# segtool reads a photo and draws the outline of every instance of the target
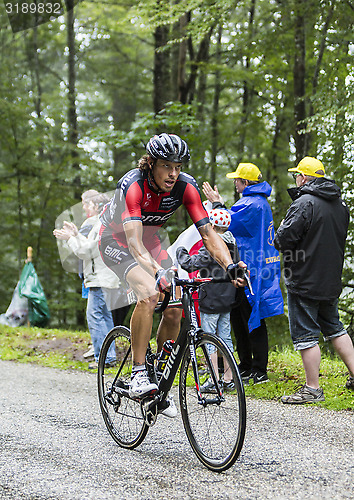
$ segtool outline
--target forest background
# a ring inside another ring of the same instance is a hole
[[[287,170],[307,154],[323,160],[329,178],[336,179],[353,214],[353,170],[354,95],[353,44],[354,4],[351,0],[130,0],[81,1],[66,0],[62,5],[64,15],[42,22],[32,13],[20,18],[8,16],[6,2],[0,5],[0,207],[1,211],[0,312],[6,311],[26,258],[26,248],[32,245],[35,266],[47,297],[52,317],[51,326],[74,328],[85,325],[85,300],[80,298],[81,285],[77,274],[63,271],[52,229],[59,214],[79,202],[81,193],[91,188],[104,192],[113,190],[118,179],[136,164],[149,137],[156,132],[178,133],[188,142],[193,155],[187,169],[200,184],[206,180],[217,184],[229,207],[237,198],[232,182],[224,176],[242,161],[256,163],[273,189],[270,201],[276,229],[291,202],[286,190],[294,183]],[[342,319],[352,332],[354,313],[351,293],[354,287],[353,226],[351,221],[343,277],[345,292],[339,302]],[[170,221],[167,230],[171,243],[191,222],[182,207]],[[286,317],[275,325],[282,334]],[[33,27],[24,30],[23,20],[32,22]]]

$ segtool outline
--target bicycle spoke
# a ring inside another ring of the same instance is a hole
[[[197,361],[198,365],[197,370],[199,374],[204,372],[207,367],[210,373],[211,360],[208,353],[213,352],[217,349],[227,363],[226,371],[230,369],[235,385],[235,390],[231,393],[223,392],[223,398],[219,398],[217,387],[211,387],[210,392],[201,394],[205,400],[203,405],[199,400],[193,379],[193,387],[187,387],[187,378],[189,381],[192,371],[191,360],[188,349],[181,365],[180,388],[181,411],[186,432],[191,445],[198,458],[210,469],[219,472],[227,469],[235,462],[242,448],[245,431],[246,413],[244,392],[235,361],[224,344],[215,337],[204,333],[196,346]],[[199,377],[201,386],[209,377],[208,372]]]
[[[122,395],[121,387],[128,388],[130,379],[132,359],[131,358],[130,333],[128,329],[123,327],[116,327],[107,336],[102,346],[99,360],[98,377],[98,388],[100,405],[103,417],[108,430],[115,441],[121,446],[127,448],[133,448],[139,445],[145,437],[148,429],[144,421],[139,402],[131,399],[126,395]],[[114,368],[106,368],[105,363],[106,357],[110,347],[114,342],[117,361],[117,366]]]

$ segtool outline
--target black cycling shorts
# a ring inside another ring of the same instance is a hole
[[[128,248],[122,244],[113,239],[102,239],[99,244],[99,247],[103,261],[120,279],[126,281],[126,276],[130,270],[139,265],[138,263],[130,253]],[[155,261],[165,269],[171,267],[173,263],[169,255],[166,250],[162,248],[160,241],[156,241],[152,248],[147,248],[147,249]]]

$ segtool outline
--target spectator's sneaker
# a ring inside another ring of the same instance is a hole
[[[216,394],[217,392],[215,385],[212,379],[209,377],[200,388],[200,392],[203,393],[211,393]]]
[[[268,374],[257,372],[252,375],[252,376],[254,384],[259,384],[269,382],[269,379],[267,375]]]
[[[251,370],[241,370],[240,373],[240,375],[244,385],[248,385],[250,380],[253,376]]]
[[[88,369],[91,370],[97,370],[98,368],[98,363],[95,361],[88,365]],[[105,363],[105,368],[110,368],[116,366],[116,361],[112,361]]]
[[[346,382],[346,388],[353,390],[354,390],[354,377],[349,376]]]
[[[130,381],[129,392],[129,396],[132,398],[139,398],[155,392],[158,390],[158,386],[154,383],[151,383],[146,370],[139,370]]]
[[[177,415],[177,408],[175,403],[173,399],[173,396],[169,395],[168,395],[166,399],[166,402],[168,405],[165,409],[161,411],[161,414],[170,418],[175,418]]]
[[[225,393],[226,392],[230,392],[234,390],[235,390],[235,384],[233,380],[232,380],[228,382],[223,381],[222,383],[222,387]]]
[[[91,359],[89,358],[94,358],[94,349],[92,345],[89,350],[83,354],[83,357],[87,360]]]
[[[116,364],[116,360],[113,360],[105,363],[105,367],[108,368],[115,367],[117,363]]]
[[[316,389],[310,388],[305,384],[298,387],[298,390],[292,395],[290,395],[281,397],[281,402],[285,404],[294,404],[311,403],[315,403],[320,402],[325,400],[324,394],[322,388]]]

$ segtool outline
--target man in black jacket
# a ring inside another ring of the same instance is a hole
[[[338,298],[342,290],[341,279],[344,257],[344,251],[349,221],[349,211],[341,196],[340,188],[333,181],[325,178],[324,166],[317,158],[306,157],[301,160],[296,168],[289,169],[294,175],[297,187],[288,190],[293,201],[276,234],[274,246],[284,254],[284,275],[288,293],[288,310],[290,331],[295,349],[300,350],[306,377],[306,383],[295,394],[281,397],[281,402],[293,404],[324,401],[323,389],[319,387],[319,370],[321,355],[318,343],[320,331],[326,340],[330,340],[350,372],[346,387],[354,390],[354,348],[351,340],[339,318],[338,309]]]

